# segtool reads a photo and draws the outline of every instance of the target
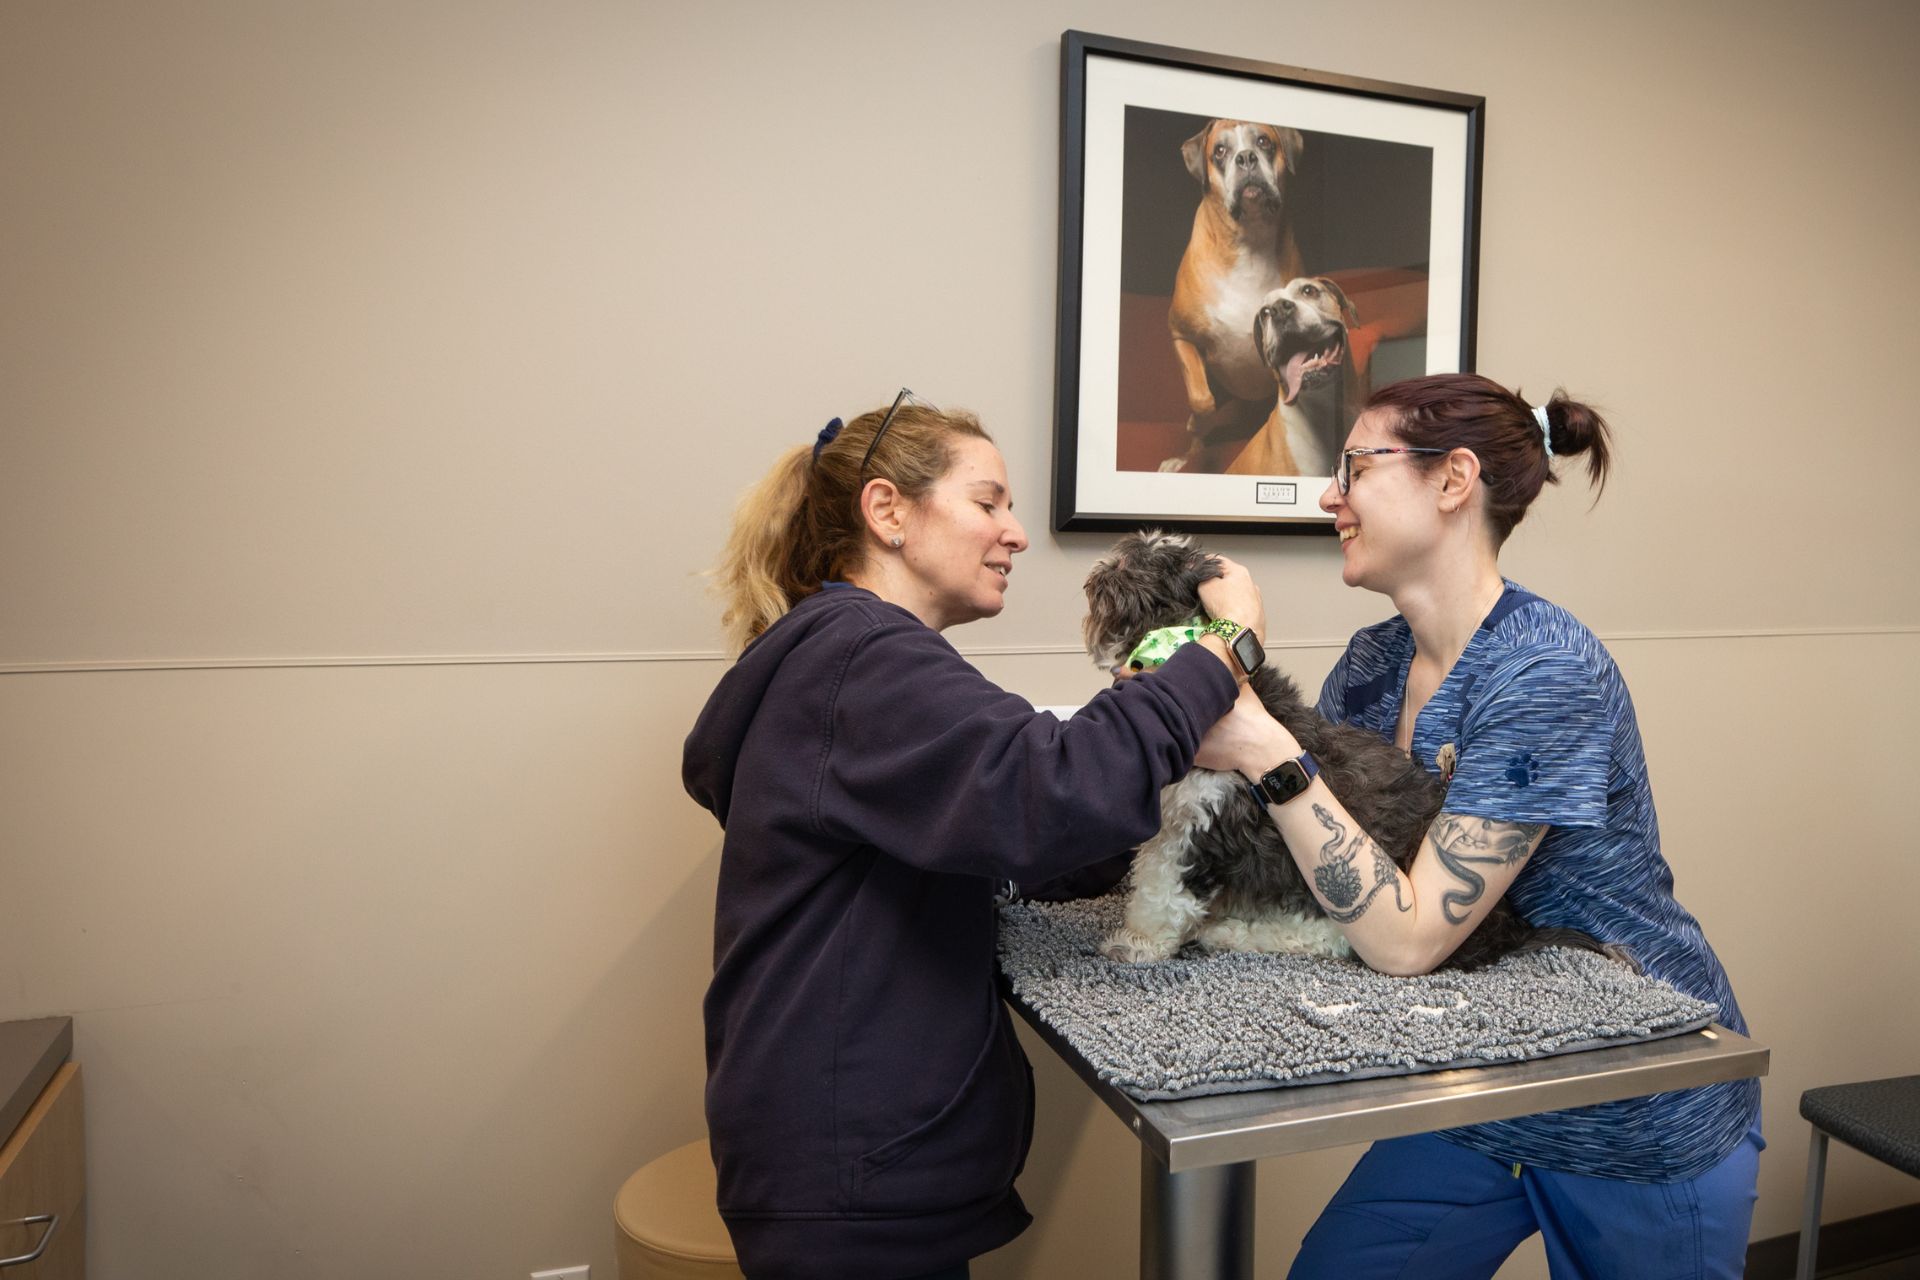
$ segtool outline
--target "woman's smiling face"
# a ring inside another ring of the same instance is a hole
[[[1343,582],[1390,595],[1405,579],[1419,573],[1440,532],[1437,488],[1418,454],[1381,454],[1352,457],[1348,492],[1342,494],[1337,483],[1330,480],[1318,503],[1322,509],[1334,515],[1342,550]],[[1343,449],[1405,447],[1391,430],[1391,412],[1375,409],[1358,417]]]
[[[1012,500],[1003,459],[991,441],[970,437],[956,440],[952,447],[952,464],[944,476],[912,503],[903,531],[902,560],[916,598],[911,610],[935,630],[998,614],[1003,606],[1014,555],[1028,548],[1027,536],[1012,512]]]

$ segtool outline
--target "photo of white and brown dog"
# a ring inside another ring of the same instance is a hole
[[[1162,464],[1162,471],[1192,468],[1212,445],[1246,438],[1262,423],[1275,398],[1274,378],[1254,345],[1252,319],[1267,298],[1304,270],[1294,232],[1289,187],[1305,143],[1297,130],[1256,122],[1216,118],[1181,146],[1185,167],[1202,189],[1189,241],[1177,270],[1168,323],[1189,409],[1187,452]]]
[[[1254,319],[1254,341],[1278,393],[1267,422],[1226,469],[1229,474],[1326,477],[1369,391],[1350,346],[1350,330],[1359,323],[1358,313],[1339,286],[1327,277],[1299,277],[1265,297]]]

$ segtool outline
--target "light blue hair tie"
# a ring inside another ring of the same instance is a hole
[[[1550,429],[1546,405],[1541,405],[1533,408],[1532,413],[1540,428],[1547,457],[1551,459],[1554,455],[1550,437]]]

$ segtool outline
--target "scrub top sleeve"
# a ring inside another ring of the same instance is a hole
[[[1324,682],[1316,707],[1317,712],[1322,718],[1335,723],[1346,723],[1345,696],[1350,662],[1351,648],[1343,652]]]
[[[1446,794],[1445,811],[1507,822],[1545,823],[1553,826],[1597,828],[1606,825],[1613,722],[1595,676],[1571,653],[1552,652],[1522,656],[1491,671],[1471,694],[1456,743],[1458,763]]]

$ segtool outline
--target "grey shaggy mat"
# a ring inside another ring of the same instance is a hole
[[[1354,962],[1318,957],[1201,952],[1191,946],[1167,961],[1137,965],[1105,960],[1098,944],[1121,922],[1124,894],[1077,902],[1003,904],[1000,917],[999,960],[1013,992],[1095,1066],[1100,1078],[1139,1100],[1158,1100],[1512,1061],[1678,1034],[1708,1025],[1719,1009],[1591,952],[1556,948],[1512,957],[1482,970],[1396,979]]]

